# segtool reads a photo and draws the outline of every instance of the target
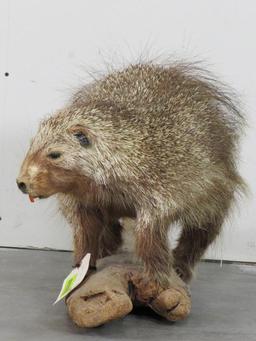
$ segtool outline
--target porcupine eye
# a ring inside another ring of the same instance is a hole
[[[77,139],[79,142],[81,146],[86,147],[90,145],[90,141],[89,140],[85,135],[85,134],[81,132],[78,132],[73,135],[77,138]]]
[[[56,159],[60,158],[61,154],[60,152],[52,152],[47,155],[47,156],[52,159]]]

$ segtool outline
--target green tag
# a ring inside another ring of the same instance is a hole
[[[75,268],[71,272],[65,279],[63,282],[61,290],[58,296],[58,297],[54,303],[55,304],[62,299],[68,294],[81,283],[84,279],[86,275],[89,268],[89,263],[91,254],[89,253],[85,255],[85,256],[82,260],[80,266]]]

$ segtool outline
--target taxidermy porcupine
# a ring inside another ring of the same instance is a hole
[[[92,253],[91,266],[100,257],[113,253],[121,243],[121,229],[119,217],[133,217],[137,223],[135,227],[136,253],[144,263],[146,274],[163,286],[169,285],[175,268],[186,283],[190,280],[194,266],[219,233],[233,201],[235,191],[243,189],[243,181],[236,170],[237,144],[243,122],[243,118],[229,96],[220,85],[189,65],[177,64],[165,66],[144,63],[130,66],[121,71],[116,71],[81,89],[64,108],[42,122],[23,163],[17,182],[20,189],[32,198],[46,198],[56,193],[63,214],[74,228],[74,256],[77,264],[88,251]],[[168,231],[174,221],[182,224],[182,232],[177,246],[172,252],[168,244]]]

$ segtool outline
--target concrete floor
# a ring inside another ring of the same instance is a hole
[[[61,302],[54,306],[52,304],[56,297],[66,274],[70,271],[71,254],[66,252],[55,252],[7,249],[0,249],[0,341],[43,340],[65,341],[70,340],[152,340],[191,341],[226,340],[239,341],[256,341],[256,267],[224,264],[222,268],[216,263],[203,263],[199,266],[198,277],[192,284],[192,313],[186,321],[174,323],[170,323],[145,310],[138,310],[124,319],[90,330],[80,329],[73,324],[67,316],[65,304]]]

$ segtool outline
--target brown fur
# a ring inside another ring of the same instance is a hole
[[[39,130],[33,141],[23,164],[18,180],[26,183],[28,192],[33,196],[48,196],[56,193],[63,213],[74,227],[75,261],[79,262],[85,253],[89,251],[93,254],[92,262],[102,255],[114,252],[120,242],[120,227],[117,222],[120,217],[131,217],[136,219],[135,235],[137,253],[144,262],[147,273],[165,287],[168,283],[172,272],[175,266],[186,281],[191,279],[191,270],[209,245],[217,236],[233,202],[235,191],[245,188],[243,182],[236,169],[237,144],[243,122],[243,118],[222,85],[209,78],[206,73],[189,65],[177,64],[166,66],[148,64],[132,65],[121,71],[116,71],[80,90],[63,109],[41,123]],[[172,252],[169,247],[167,236],[169,226],[177,220],[182,224],[183,230],[178,247]],[[87,135],[92,144],[87,147],[81,146],[73,134],[80,131]],[[63,153],[59,159],[51,160],[47,155],[52,151]]]

